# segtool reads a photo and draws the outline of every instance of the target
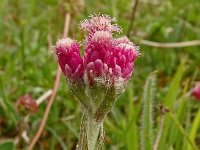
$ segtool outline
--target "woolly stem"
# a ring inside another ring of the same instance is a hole
[[[80,134],[79,142],[77,146],[76,150],[98,150],[102,144],[103,138],[103,122],[97,122],[95,118],[90,115],[91,114],[87,112],[83,114],[81,125]]]

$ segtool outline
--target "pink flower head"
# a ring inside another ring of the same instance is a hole
[[[192,92],[192,95],[198,100],[200,100],[200,81],[194,88]]]
[[[116,19],[115,18],[111,18],[107,15],[105,15],[95,14],[91,16],[90,19],[85,19],[85,20],[81,22],[80,26],[82,30],[88,31],[89,35],[88,34],[88,39],[89,39],[93,36],[95,32],[100,31],[106,31],[110,33],[111,34],[113,32],[121,32],[121,28],[114,23],[116,23]]]
[[[139,56],[138,47],[133,44],[127,37],[115,38],[113,37],[112,33],[121,31],[120,27],[115,24],[116,20],[111,18],[106,15],[96,15],[95,13],[92,17],[81,22],[81,28],[87,31],[88,35],[86,38],[87,41],[83,59],[81,58],[80,53],[80,48],[77,42],[68,38],[59,40],[56,45],[56,50],[58,57],[58,61],[63,72],[69,80],[73,80],[82,79],[86,84],[101,81],[102,84],[112,83],[112,85],[119,84],[119,83],[125,85],[126,81],[130,78],[133,72],[133,67],[135,59]]]
[[[130,78],[132,74],[133,67],[134,61],[138,55],[138,48],[125,37],[117,39],[113,39],[111,34],[109,32],[105,31],[98,31],[96,32],[95,32],[88,44],[85,50],[84,63],[84,67],[89,75],[95,77],[101,77],[109,79],[113,80],[112,81],[120,79],[124,79],[126,80]]]
[[[73,40],[69,39],[71,38],[65,38],[67,39],[62,39],[57,41],[56,46],[56,52],[58,57],[58,61],[61,68],[64,74],[71,80],[76,79],[80,79],[83,77],[84,71],[83,65],[83,61],[80,55],[80,47],[78,43]]]
[[[132,77],[134,61],[139,56],[138,47],[133,44],[127,37],[114,38],[112,32],[121,32],[121,29],[115,24],[116,20],[111,18],[106,15],[97,15],[95,14],[88,19],[83,21],[80,28],[88,32],[85,41],[84,55],[83,58],[80,55],[80,49],[79,44],[75,41],[68,38],[59,40],[56,44],[56,51],[58,59],[59,64],[68,81],[69,88],[79,101],[82,106],[84,115],[83,116],[83,121],[81,127],[81,136],[82,138],[82,133],[87,142],[82,148],[82,144],[76,146],[79,149],[85,148],[88,149],[96,149],[97,141],[100,139],[98,135],[102,135],[103,131],[102,124],[106,116],[110,111],[119,95],[124,91],[129,79]],[[90,126],[94,126],[96,130],[90,130]],[[87,134],[91,132],[91,134]]]

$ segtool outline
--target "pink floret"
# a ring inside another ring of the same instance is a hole
[[[78,43],[73,40],[72,40],[68,38],[59,40],[58,41],[56,44],[56,52],[58,57],[58,61],[63,73],[69,78],[71,79],[76,78],[82,78],[84,73],[83,62],[83,61],[80,55],[80,48]]]

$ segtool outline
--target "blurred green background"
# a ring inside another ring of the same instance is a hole
[[[139,0],[132,29],[129,34],[131,41],[140,46],[141,57],[136,61],[133,78],[127,88],[126,92],[120,97],[112,111],[105,121],[105,149],[118,150],[135,150],[144,149],[142,146],[140,133],[142,124],[140,119],[143,115],[142,111],[144,88],[145,81],[151,72],[156,71],[157,77],[157,82],[154,96],[154,101],[151,107],[153,112],[147,114],[152,116],[153,121],[152,129],[146,129],[152,131],[154,135],[151,139],[154,143],[160,127],[162,115],[159,108],[160,105],[168,106],[178,121],[178,126],[170,116],[166,117],[161,139],[158,150],[188,150],[191,148],[187,137],[191,138],[192,142],[200,149],[200,132],[199,123],[194,122],[195,118],[200,118],[198,111],[200,102],[189,96],[185,98],[186,93],[193,87],[195,81],[200,80],[200,46],[196,46],[169,48],[155,47],[142,44],[140,40],[145,40],[164,43],[196,40],[200,40],[200,0]],[[30,116],[29,122],[25,124],[23,120],[27,113],[16,111],[15,103],[22,95],[29,94],[35,99],[39,98],[42,94],[53,87],[57,66],[57,61],[53,47],[58,39],[62,37],[66,12],[71,12],[71,19],[69,33],[69,37],[80,41],[84,38],[83,33],[79,28],[79,22],[92,14],[101,12],[117,18],[119,24],[123,30],[123,34],[115,36],[126,35],[131,21],[131,17],[134,1],[128,0],[101,0],[97,1],[91,0],[1,0],[0,3],[0,144],[0,148],[11,150],[13,145],[17,149],[26,149],[28,144],[21,135],[25,129],[27,132],[27,136],[31,139],[37,130],[48,101],[43,102],[36,113]],[[53,105],[45,128],[35,148],[36,149],[45,150],[74,149],[78,141],[78,136],[81,117],[80,105],[72,95],[67,86],[64,76],[62,76],[58,92]],[[179,125],[183,127],[185,135],[182,133]],[[183,102],[179,99],[183,97]],[[173,135],[170,129],[173,129]]]

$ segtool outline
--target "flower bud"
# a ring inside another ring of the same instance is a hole
[[[80,48],[78,43],[73,40],[69,39],[71,38],[66,38],[64,39],[58,40],[58,42],[56,44],[56,52],[58,57],[58,61],[63,73],[69,78],[69,80],[73,81],[75,80],[79,80],[83,78],[84,70],[83,65],[83,61],[80,55]]]
[[[85,94],[85,84],[83,80],[84,71],[83,64],[83,60],[81,56],[80,55],[80,48],[79,44],[75,41],[69,38],[63,38],[65,39],[58,40],[56,44],[56,51],[58,59],[58,62],[62,71],[66,77],[68,81],[69,87],[75,96],[81,103],[81,104],[87,108],[88,107],[87,98]]]
[[[200,100],[200,81],[194,88],[192,92],[192,95],[198,100]]]
[[[91,16],[90,19],[86,19],[83,21],[82,21],[80,25],[81,29],[87,31],[89,33],[88,37],[89,41],[90,39],[94,34],[95,32],[100,31],[106,31],[110,33],[111,35],[113,31],[114,32],[121,32],[121,28],[116,24],[116,19],[114,18],[112,18],[107,15],[105,15],[95,14]]]

